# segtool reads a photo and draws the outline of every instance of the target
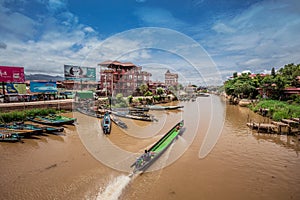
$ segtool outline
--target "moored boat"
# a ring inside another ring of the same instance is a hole
[[[20,137],[18,133],[2,133],[1,131],[0,136],[0,142],[17,142],[21,140],[21,135]]]
[[[146,108],[144,109],[148,108],[150,110],[173,110],[185,107],[181,105],[175,106],[170,106],[154,105],[146,105],[148,106],[136,107],[137,108],[141,108],[139,109]]]
[[[43,131],[43,129],[34,125],[30,124],[20,123],[15,123],[11,124],[2,124],[1,127],[8,129],[10,129],[21,132],[28,132],[32,133],[29,135],[37,134],[41,134]]]
[[[102,118],[101,114],[98,114],[94,111],[89,109],[78,107],[76,110],[81,113],[92,117],[98,118]]]
[[[68,125],[73,124],[76,120],[76,118],[72,118],[59,115],[49,115],[47,116],[37,116],[33,118],[27,118],[31,121],[42,124],[55,126]]]
[[[171,145],[173,141],[177,139],[178,135],[179,135],[184,124],[183,120],[178,123],[171,129],[157,142],[153,145],[147,150],[145,150],[145,153],[140,156],[130,167],[134,167],[133,173],[135,173],[138,171],[144,172],[156,159],[160,157],[167,148]]]
[[[152,116],[142,116],[134,115],[123,112],[119,112],[111,111],[111,113],[117,116],[126,118],[138,120],[145,121],[154,121],[154,117]]]
[[[5,124],[1,124],[0,127],[0,133],[7,134],[17,133],[19,136],[26,137],[31,137],[32,135],[37,134],[37,130],[23,129],[18,129],[8,126]]]
[[[111,121],[110,114],[107,112],[106,112],[103,117],[103,119],[101,123],[104,135],[105,134],[110,134],[111,130]]]
[[[114,123],[120,127],[125,129],[128,128],[125,122],[124,122],[119,119],[120,118],[114,115],[115,114],[110,114],[111,119]]]

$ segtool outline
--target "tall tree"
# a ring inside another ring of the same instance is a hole
[[[271,74],[274,78],[276,75],[274,66],[271,70]]]

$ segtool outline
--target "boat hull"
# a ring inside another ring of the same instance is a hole
[[[145,153],[140,156],[130,167],[134,167],[133,173],[135,173],[138,171],[144,171],[152,165],[168,148],[177,138],[181,133],[182,128],[184,124],[183,120],[178,123],[157,142],[153,145],[147,150],[145,150]]]
[[[109,113],[105,113],[103,119],[101,123],[103,132],[105,134],[110,134],[111,130],[111,119]]]

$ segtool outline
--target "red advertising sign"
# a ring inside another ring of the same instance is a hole
[[[8,82],[17,83],[21,83],[25,82],[24,69],[23,67],[16,67],[0,66],[0,82]]]

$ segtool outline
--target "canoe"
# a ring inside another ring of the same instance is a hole
[[[18,128],[11,126],[13,125],[1,124],[0,127],[0,133],[5,133],[3,134],[10,133],[16,133],[20,136],[25,137],[30,137],[35,134],[39,134],[39,130],[22,129],[16,129]]]
[[[23,132],[23,130],[26,130],[32,134],[29,135],[34,134],[41,134],[43,131],[43,129],[34,125],[30,124],[18,123],[15,123],[11,124],[4,124],[0,126],[3,127],[7,129],[12,129],[18,132],[19,130],[19,132]]]
[[[145,121],[154,121],[154,120],[153,116],[139,116],[130,114],[123,112],[119,112],[111,111],[111,113],[117,116],[126,118],[138,120]]]
[[[88,116],[89,116],[97,118],[102,118],[102,116],[101,115],[96,113],[95,111],[79,107],[78,109],[77,107],[77,111]]]
[[[16,133],[0,133],[0,142],[17,142],[21,140],[21,136],[20,136]]]
[[[147,150],[145,150],[145,153],[140,156],[130,167],[134,167],[133,173],[135,173],[138,171],[144,172],[154,161],[162,155],[167,148],[171,145],[173,141],[177,139],[178,135],[179,135],[184,124],[183,120],[178,123],[171,129],[157,142],[153,145]]]
[[[149,105],[147,106],[137,107],[135,108],[140,108],[140,109],[144,108],[148,108],[150,110],[173,110],[185,107],[183,106],[178,105],[180,106],[169,106],[153,105]]]
[[[104,115],[101,123],[104,135],[105,134],[110,134],[111,130],[111,120],[110,116],[108,112],[107,111]]]
[[[58,115],[50,115],[46,116],[39,116],[28,118],[30,121],[42,124],[54,126],[59,126],[69,124],[69,125],[74,123],[76,120],[76,118],[72,118]]]
[[[23,135],[24,137],[29,136],[36,134],[47,133],[61,132],[65,129],[62,127],[43,126],[38,125],[21,122],[22,123],[6,124],[1,124],[0,127],[1,128],[12,131],[18,132],[20,134],[18,135]]]
[[[120,120],[120,118],[113,114],[110,115],[112,121],[117,125],[120,127],[125,129],[128,128],[126,123]]]

